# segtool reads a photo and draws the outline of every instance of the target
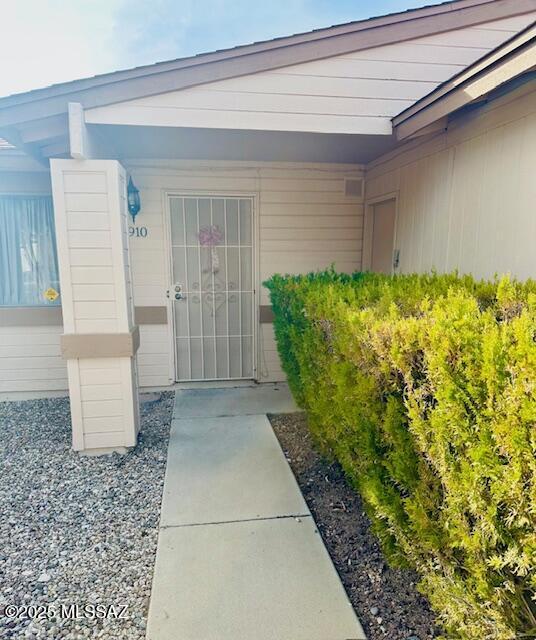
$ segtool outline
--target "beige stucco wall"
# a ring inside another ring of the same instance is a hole
[[[534,248],[536,233],[536,91],[534,81],[485,105],[457,117],[449,124],[448,131],[425,139],[416,139],[370,164],[366,174],[366,200],[370,201],[395,194],[398,200],[395,246],[400,252],[399,272],[416,272],[434,269],[445,271],[456,269],[482,277],[509,272],[521,278],[536,277],[536,255]]]

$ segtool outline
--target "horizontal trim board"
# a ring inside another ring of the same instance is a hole
[[[0,307],[0,327],[51,326],[62,326],[63,322],[61,306],[51,306],[49,307]],[[163,325],[167,324],[167,308],[164,306],[135,306],[135,321],[137,325]]]
[[[137,325],[167,325],[167,306],[135,306],[135,321]]]
[[[274,315],[273,310],[271,305],[260,305],[259,310],[259,318],[261,324],[268,324],[273,323],[274,319]]]
[[[343,115],[337,114],[273,112],[261,111],[216,111],[186,108],[182,109],[172,109],[165,107],[154,107],[132,106],[126,104],[120,109],[96,109],[86,112],[86,123],[95,124],[170,127],[181,127],[270,131],[285,131],[319,133],[361,134],[392,135],[391,116]]]
[[[139,330],[136,325],[129,333],[93,334],[65,334],[61,336],[61,351],[64,359],[108,358],[109,357],[130,357],[134,356],[139,347],[140,340],[139,335]]]
[[[19,326],[61,326],[63,322],[61,306],[52,306],[48,307],[0,307],[0,327]]]

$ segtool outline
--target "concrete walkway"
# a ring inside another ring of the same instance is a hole
[[[360,640],[365,637],[265,413],[291,412],[296,409],[286,386],[263,385],[252,387],[177,391],[169,447],[155,571],[153,582],[147,633],[148,640]]]

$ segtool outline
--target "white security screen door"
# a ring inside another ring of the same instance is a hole
[[[254,377],[254,360],[253,203],[251,198],[231,197],[171,196],[170,201],[173,283],[169,294],[173,300],[177,381],[215,380],[220,379],[250,379]]]

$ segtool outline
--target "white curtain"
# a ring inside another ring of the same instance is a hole
[[[0,306],[29,306],[59,304],[59,298],[51,302],[46,299],[43,293],[51,287],[59,292],[59,282],[52,198],[45,196],[0,196]]]

